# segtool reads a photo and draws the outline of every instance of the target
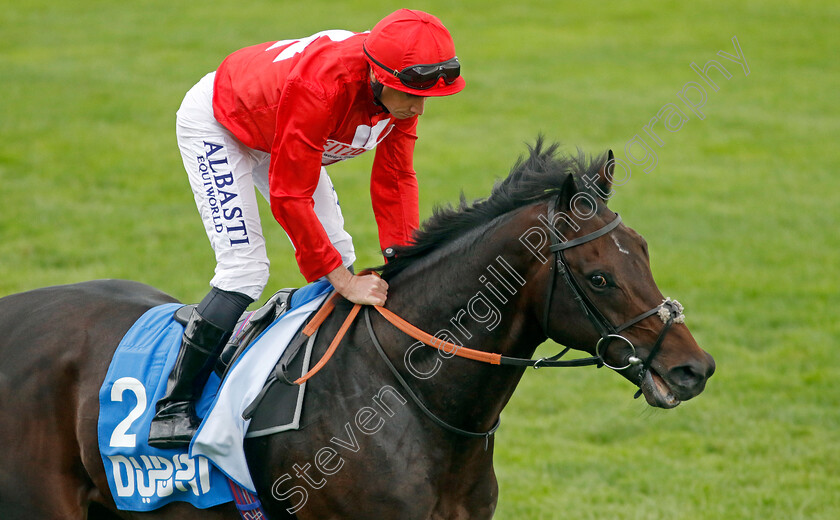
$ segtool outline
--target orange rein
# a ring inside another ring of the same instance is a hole
[[[499,365],[501,361],[501,355],[476,350],[468,348],[437,338],[426,332],[416,327],[391,311],[380,306],[373,307],[388,321],[400,330],[415,339],[422,342],[427,345],[443,351],[447,354],[496,365]]]
[[[470,349],[435,337],[411,324],[391,311],[381,306],[373,306],[387,321],[409,336],[427,345],[443,351],[448,354],[482,362],[499,365],[501,361],[501,355]],[[295,381],[299,386],[317,373],[330,359],[363,305],[355,304],[322,358],[306,374]],[[307,337],[311,337],[334,308],[339,294],[335,291],[302,331]]]

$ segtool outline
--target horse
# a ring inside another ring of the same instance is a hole
[[[609,367],[634,385],[650,406],[669,409],[701,393],[715,368],[714,359],[698,346],[685,323],[682,305],[661,295],[650,270],[647,243],[606,206],[612,185],[614,159],[611,151],[594,158],[563,154],[540,138],[483,200],[439,207],[415,234],[413,243],[386,251],[388,261],[376,270],[391,286],[385,308],[430,336],[432,349],[392,324],[378,308],[367,308],[350,325],[334,355],[309,382],[299,430],[246,439],[245,450],[254,483],[269,518],[325,519],[329,518],[480,519],[493,517],[499,493],[493,466],[494,435],[501,413],[528,367],[592,365]],[[172,503],[154,512],[135,513],[116,510],[97,447],[98,393],[114,350],[124,333],[147,309],[177,300],[137,281],[101,280],[33,290],[0,299],[0,485],[0,517],[74,520],[87,518],[234,519],[239,515],[231,503],[201,511],[183,503]],[[321,357],[353,306],[341,298],[316,335],[312,357]],[[549,339],[568,348],[556,356],[531,360],[538,346]],[[570,361],[560,357],[570,348],[590,356]],[[272,407],[270,398],[258,406]]]

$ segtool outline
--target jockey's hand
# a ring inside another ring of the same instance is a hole
[[[383,305],[387,297],[388,284],[379,277],[373,274],[363,275],[353,275],[346,267],[340,266],[326,275],[327,279],[338,292],[345,298],[353,303],[367,305]]]

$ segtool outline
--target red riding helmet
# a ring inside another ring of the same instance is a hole
[[[457,93],[465,87],[465,81],[460,75],[460,64],[455,53],[454,43],[449,32],[437,17],[421,11],[401,9],[384,18],[375,25],[364,43],[364,52],[377,80],[384,85],[403,92],[423,96],[444,96]]]

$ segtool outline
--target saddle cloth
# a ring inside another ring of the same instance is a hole
[[[333,288],[326,282],[317,282],[295,292],[291,299],[290,310],[283,314],[246,348],[229,369],[223,383],[212,373],[195,410],[204,419],[189,449],[158,449],[147,446],[149,426],[155,411],[155,404],[165,393],[166,381],[178,354],[184,327],[173,319],[173,314],[182,304],[166,304],[150,309],[132,326],[118,346],[99,394],[100,412],[98,423],[99,448],[112,494],[118,509],[132,511],[151,511],[173,501],[185,501],[202,509],[234,500],[226,478],[252,492],[256,492],[245,461],[243,442],[250,421],[242,420],[242,412],[260,391],[264,382],[291,339],[308,316],[321,305]]]

